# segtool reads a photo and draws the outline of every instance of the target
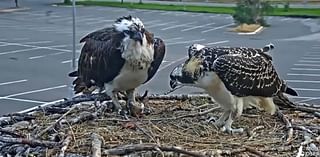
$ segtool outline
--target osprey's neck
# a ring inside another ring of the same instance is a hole
[[[135,41],[129,38],[124,38],[123,42],[124,50],[121,57],[134,66],[139,66],[139,69],[141,69],[141,65],[144,69],[145,68],[150,65],[153,60],[154,51],[153,46],[153,45],[148,42],[146,37],[144,36],[142,43],[144,44],[140,45],[142,44],[138,41]]]

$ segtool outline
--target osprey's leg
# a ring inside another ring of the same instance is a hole
[[[127,107],[128,111],[132,116],[136,116],[140,115],[143,111],[144,105],[137,102],[136,103],[135,94],[135,89],[133,89],[125,91],[127,92],[128,101],[127,102]]]
[[[130,115],[132,112],[131,113],[132,110],[133,104],[134,106],[136,101],[135,100],[135,89],[131,89],[126,91],[128,99],[127,102],[127,109]]]
[[[231,112],[231,110],[225,110],[218,120],[214,122],[214,125],[218,128],[220,128],[225,125],[227,119]]]
[[[227,120],[226,121],[225,125],[221,128],[222,130],[223,131],[229,133],[243,133],[244,131],[244,129],[242,128],[238,128],[234,129],[231,127],[234,120],[232,119],[238,118],[240,117],[243,111],[243,100],[242,98],[238,98],[236,104],[235,108],[229,115]]]

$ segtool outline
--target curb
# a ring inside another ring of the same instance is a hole
[[[264,27],[262,26],[261,26],[253,32],[245,32],[247,33],[240,32],[236,34],[240,35],[254,35],[260,32],[261,32]]]
[[[23,11],[31,9],[29,8],[8,8],[4,9],[0,9],[0,13],[8,13],[18,11]]]

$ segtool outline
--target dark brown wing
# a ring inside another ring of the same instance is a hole
[[[84,42],[88,39],[92,39],[98,41],[106,41],[110,40],[110,39],[115,31],[114,32],[114,28],[110,27],[106,27],[108,28],[104,28],[90,33],[83,37],[80,41],[80,43]]]
[[[148,78],[144,83],[148,82],[149,80],[153,78],[154,74],[155,75],[159,68],[165,56],[165,50],[166,50],[164,41],[162,39],[158,38],[154,38],[154,59],[152,63],[151,62],[151,66],[148,71]]]
[[[77,72],[72,73],[78,75],[75,81],[73,82],[75,85],[74,89],[75,93],[79,93],[93,85],[96,85],[103,88],[104,83],[108,83],[114,79],[120,71],[124,63],[124,59],[121,56],[122,53],[121,42],[124,37],[123,34],[115,31],[111,31],[107,28],[105,32],[101,30],[89,34],[89,35],[82,39],[82,42],[86,42],[82,48],[78,63],[78,68]]]
[[[285,92],[287,88],[283,81],[279,77],[275,69],[272,64],[271,60],[259,54],[250,57],[239,54],[229,54],[218,57],[215,61],[213,65],[213,69],[219,77],[223,82],[228,90],[234,95],[242,97],[245,96],[256,96],[271,97],[276,95],[280,92]]]

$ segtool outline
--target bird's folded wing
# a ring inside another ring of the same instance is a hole
[[[233,95],[240,96],[260,96],[269,97],[273,96],[277,94],[285,88],[282,81],[279,77],[271,61],[267,58],[259,54],[252,56],[246,56],[239,54],[229,54],[218,57],[213,64],[213,69],[219,77],[223,82],[226,87]]]
[[[99,41],[106,41],[110,40],[110,39],[112,36],[114,32],[114,29],[112,27],[108,27],[106,28],[100,29],[90,33],[83,37],[80,41],[80,43],[81,43],[87,40],[88,39],[93,39]]]
[[[86,38],[84,46],[82,48],[78,63],[79,76],[81,77],[84,82],[88,83],[90,81],[91,83],[93,79],[98,86],[102,86],[104,82],[106,83],[114,79],[120,71],[125,61],[121,57],[121,53],[122,49],[119,48],[122,39],[119,35],[109,32],[109,34],[106,33],[104,38],[101,34],[96,34],[94,33],[90,35],[91,36]],[[105,40],[99,40],[103,38]]]
[[[153,62],[152,62],[150,67],[148,71],[148,77],[145,83],[152,79],[154,75],[155,75],[159,68],[165,56],[165,50],[166,52],[165,44],[163,40],[159,38],[154,38],[154,51]]]

